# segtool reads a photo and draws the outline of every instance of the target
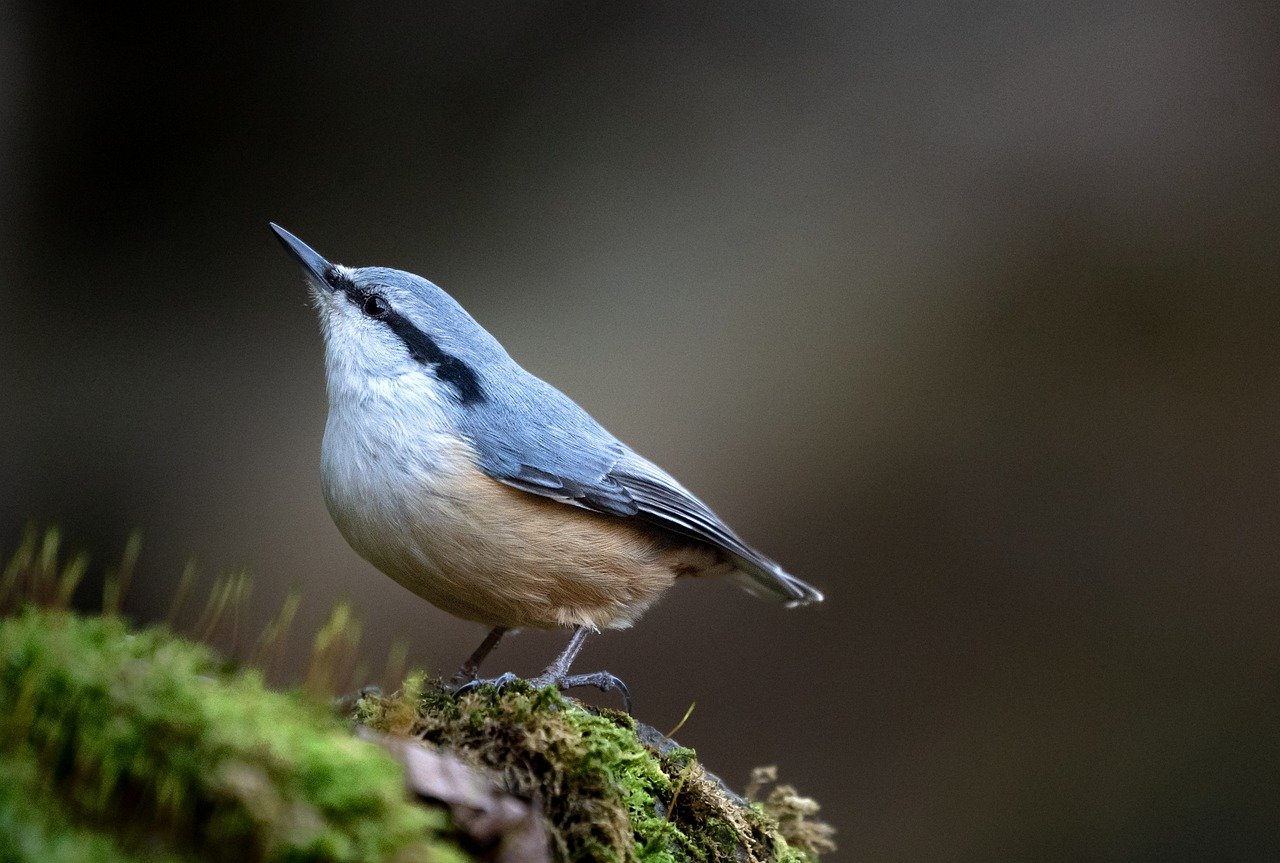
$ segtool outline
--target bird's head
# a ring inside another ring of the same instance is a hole
[[[486,396],[485,373],[507,356],[494,339],[458,303],[432,282],[410,273],[388,268],[372,267],[355,269],[331,263],[289,232],[274,224],[270,225],[288,251],[301,265],[319,316],[326,346],[327,369],[331,394],[335,387],[362,391],[394,381],[408,381],[429,388],[436,397],[464,407],[485,402]]]

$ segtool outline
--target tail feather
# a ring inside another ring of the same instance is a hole
[[[755,596],[784,603],[789,609],[824,601],[824,596],[820,591],[803,581],[787,573],[776,564],[766,567],[746,558],[736,557],[738,568],[732,577],[738,586]]]

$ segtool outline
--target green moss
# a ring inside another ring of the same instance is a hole
[[[828,827],[826,844],[794,845],[765,804],[751,804],[728,792],[697,763],[695,752],[662,739],[663,745],[652,748],[641,740],[662,738],[646,728],[644,736],[631,717],[612,710],[592,711],[550,689],[535,692],[519,682],[498,693],[490,688],[456,698],[413,677],[397,696],[363,698],[357,708],[357,720],[384,732],[417,736],[428,743],[459,753],[473,763],[498,772],[511,792],[543,802],[557,860],[567,861],[729,863],[777,861],[804,863],[830,847]]]
[[[26,609],[0,622],[0,756],[27,784],[38,767],[43,797],[60,801],[61,821],[34,822],[30,831],[6,830],[7,841],[38,845],[42,834],[55,841],[64,822],[109,836],[111,840],[84,838],[85,859],[109,859],[113,846],[152,856],[199,851],[201,857],[321,861],[438,860],[458,857],[446,839],[447,815],[407,801],[401,767],[381,749],[357,740],[321,706],[302,697],[266,690],[256,672],[226,673],[210,651],[160,630],[132,632],[117,618],[84,618],[63,612]],[[0,805],[11,829],[22,810]],[[42,859],[44,854],[20,855],[17,859]]]
[[[46,533],[42,544],[33,530],[0,575],[0,860],[115,862],[138,860],[337,861],[467,861],[458,841],[486,854],[494,850],[482,840],[455,832],[445,812],[406,800],[403,769],[388,753],[355,737],[320,701],[354,663],[358,621],[341,605],[318,637],[304,685],[312,696],[268,691],[256,671],[232,671],[205,647],[161,629],[131,630],[117,616],[81,617],[65,611],[86,566],[83,555],[59,566],[57,532]],[[785,785],[760,793],[773,774],[758,771],[745,800],[729,792],[697,761],[696,754],[616,711],[594,711],[551,691],[515,684],[500,694],[491,689],[456,698],[417,675],[394,697],[366,697],[356,704],[356,719],[379,731],[414,736],[498,773],[506,788],[541,805],[557,860],[614,863],[809,863],[831,847],[830,828],[813,818],[817,805]],[[196,628],[205,637],[215,631],[229,606],[234,620],[248,588],[245,579],[220,580]],[[259,640],[255,654],[270,667],[296,610],[295,596]],[[133,541],[119,567],[108,579],[106,609],[116,611],[138,552]],[[179,601],[190,588],[190,569],[179,588]]]
[[[8,753],[0,762],[0,861],[28,860],[49,863],[127,863],[136,859],[121,849],[110,835],[73,824],[68,820],[59,800],[43,785],[39,763],[28,753]],[[179,858],[156,852],[149,858],[157,863],[175,863]]]

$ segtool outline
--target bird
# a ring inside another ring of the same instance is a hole
[[[328,406],[321,453],[321,477],[324,502],[341,535],[360,556],[413,593],[457,617],[489,626],[489,633],[454,677],[459,692],[490,683],[502,688],[518,678],[511,673],[483,680],[480,665],[508,632],[529,628],[572,630],[568,645],[530,685],[565,689],[586,686],[620,691],[629,712],[631,701],[627,686],[611,672],[569,673],[588,633],[630,627],[679,577],[728,576],[751,593],[792,607],[821,602],[823,594],[747,544],[708,507],[666,471],[619,440],[560,390],[521,367],[489,332],[438,285],[409,272],[383,267],[353,268],[330,262],[283,227],[269,223],[286,250],[301,266],[323,335]]]

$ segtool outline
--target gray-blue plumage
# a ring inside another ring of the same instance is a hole
[[[477,451],[480,469],[492,478],[521,490],[601,513],[624,518],[639,518],[671,533],[715,547],[733,559],[748,591],[797,605],[822,599],[821,592],[784,572],[778,565],[747,545],[704,504],[659,467],[627,447],[566,395],[521,367],[481,325],[441,288],[417,275],[388,268],[365,268],[344,271],[357,295],[379,293],[386,296],[395,312],[438,349],[425,348],[422,355],[451,358],[437,361],[445,365],[455,359],[455,374],[465,370],[474,386],[471,398],[459,389],[457,409],[451,412],[458,429]]]

